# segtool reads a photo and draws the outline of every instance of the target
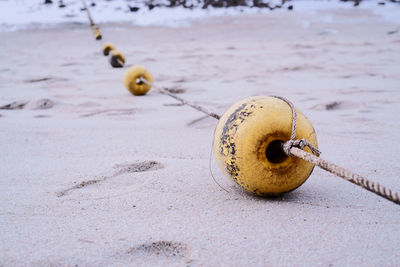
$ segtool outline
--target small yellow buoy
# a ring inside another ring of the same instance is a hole
[[[98,27],[94,25],[92,27],[94,35],[96,40],[101,40],[102,38],[102,36]]]
[[[115,50],[114,44],[113,46],[111,43],[105,43],[103,47],[103,52],[104,56],[108,56],[111,51],[114,50]]]
[[[272,97],[259,96],[243,99],[228,109],[221,118],[215,130],[213,146],[216,159],[219,167],[245,189],[258,195],[278,195],[295,189],[305,182],[312,172],[314,165],[295,157],[288,157],[281,148],[282,144],[290,139],[292,122],[292,112],[290,106],[282,100]],[[315,132],[310,122],[301,112],[297,111],[297,118],[296,139],[305,138],[317,149],[317,140]]]
[[[124,75],[124,84],[127,89],[134,95],[145,95],[150,89],[153,82],[153,78],[151,74],[147,69],[142,66],[133,66],[126,71]],[[140,78],[144,78],[146,82],[141,81]]]
[[[124,55],[120,52],[116,50],[112,50],[111,52],[110,65],[111,63],[112,67],[117,68],[123,67],[123,66],[125,63],[125,59]]]

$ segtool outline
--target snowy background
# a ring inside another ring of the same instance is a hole
[[[179,6],[173,8],[162,6],[172,3],[164,0],[153,1],[113,0],[86,0],[87,4],[96,24],[115,22],[114,23],[126,22],[142,26],[160,25],[174,27],[188,26],[192,20],[204,19],[210,16],[235,15],[254,13],[283,12],[316,12],[321,9],[342,8],[353,8],[370,9],[376,14],[380,15],[389,20],[394,21],[400,25],[400,5],[399,1],[386,1],[364,0],[356,8],[353,1],[323,0],[319,1],[315,0],[297,0],[287,1],[283,6],[272,11],[268,8],[243,7],[217,8],[210,6],[204,10],[204,1],[187,0],[185,3],[194,8],[186,8]],[[88,19],[81,0],[75,0],[65,1],[53,0],[51,4],[45,4],[45,0],[0,0],[0,31],[11,31],[20,29],[33,28],[53,27],[61,23],[88,23]],[[272,8],[280,5],[282,1],[263,0]],[[156,8],[149,8],[149,3],[154,4]],[[249,2],[250,6],[254,2]]]

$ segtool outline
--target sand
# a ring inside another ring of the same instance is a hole
[[[122,86],[123,69],[113,69],[101,54],[100,43],[95,41],[87,25],[65,25],[58,28],[0,33],[0,106],[10,105],[0,111],[0,266],[332,266],[396,266],[400,261],[400,210],[398,206],[341,179],[317,169],[300,189],[276,199],[259,198],[247,193],[222,174],[211,157],[211,169],[216,179],[229,193],[221,189],[212,179],[209,168],[213,132],[217,121],[152,90],[145,97],[134,97]],[[316,130],[322,157],[399,191],[400,91],[400,34],[387,34],[399,26],[365,10],[350,9],[346,10],[327,10],[316,13],[298,12],[282,12],[215,18],[178,29],[163,27],[139,27],[126,24],[101,24],[104,41],[111,41],[127,57],[127,66],[141,64],[151,71],[158,86],[183,89],[181,96],[219,114],[241,98],[257,95],[280,95],[289,99],[310,119]]]

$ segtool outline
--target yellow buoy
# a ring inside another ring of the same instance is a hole
[[[228,109],[221,118],[215,130],[213,146],[216,159],[219,167],[245,189],[258,195],[278,195],[295,189],[305,182],[315,166],[298,158],[287,156],[281,148],[282,144],[290,139],[292,122],[292,112],[290,106],[282,100],[272,97],[259,96],[243,99]],[[305,138],[317,149],[317,139],[313,127],[307,118],[297,110],[297,118],[296,139]],[[308,148],[304,149],[309,152]]]
[[[101,40],[102,38],[102,36],[98,27],[94,25],[92,27],[94,35],[96,40]]]
[[[103,47],[103,52],[104,56],[108,56],[111,51],[114,50],[115,50],[114,44],[113,46],[111,43],[105,43]]]
[[[124,55],[120,52],[116,50],[112,50],[111,52],[110,65],[111,63],[112,67],[117,68],[123,67],[123,66],[125,63],[125,59]]]
[[[145,95],[150,89],[153,82],[153,78],[151,74],[145,67],[141,66],[133,66],[126,71],[124,75],[124,84],[127,89],[134,95]],[[146,82],[141,81],[140,78],[144,78]]]

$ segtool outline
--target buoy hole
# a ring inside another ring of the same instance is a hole
[[[269,161],[272,163],[280,163],[284,161],[287,157],[282,148],[282,146],[284,143],[283,141],[279,140],[275,140],[271,142],[270,142],[267,147],[265,153],[268,160]]]

